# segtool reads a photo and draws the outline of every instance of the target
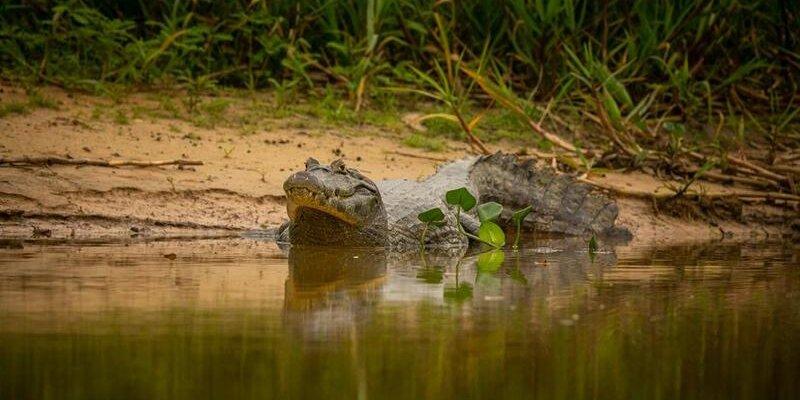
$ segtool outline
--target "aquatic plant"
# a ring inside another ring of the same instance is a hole
[[[461,235],[487,245],[495,249],[499,249],[507,245],[504,231],[497,223],[503,212],[503,206],[495,202],[489,202],[478,205],[476,199],[465,186],[445,192],[445,202],[455,210],[456,227]],[[440,208],[436,207],[418,214],[418,219],[425,224],[420,240],[420,245],[424,248],[427,233],[430,227],[436,227],[444,225],[445,214]],[[461,212],[468,212],[477,206],[476,210],[480,223],[477,236],[465,231],[461,223]],[[512,217],[517,225],[517,236],[515,241],[514,248],[518,248],[522,219],[532,211],[532,205],[515,212]]]

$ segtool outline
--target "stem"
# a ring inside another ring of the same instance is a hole
[[[486,241],[475,235],[469,233],[463,230],[460,221],[460,213],[461,207],[456,205],[456,225],[459,232],[463,235],[467,237],[488,245],[496,249],[502,248],[490,242]]]
[[[420,249],[424,251],[426,239],[427,232],[429,227],[429,223],[425,223],[425,226],[421,236],[420,243]]]
[[[516,225],[516,231],[515,240],[512,248],[515,250],[519,248],[519,244],[521,227],[521,221],[517,221],[515,225]]]

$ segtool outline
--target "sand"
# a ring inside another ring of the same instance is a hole
[[[183,117],[166,117],[158,113],[162,105],[152,92],[132,93],[119,102],[85,94],[67,93],[55,88],[44,88],[39,91],[58,102],[58,109],[36,108],[25,114],[12,114],[0,119],[0,157],[43,156],[113,160],[202,160],[202,166],[118,167],[48,165],[30,166],[0,166],[0,238],[71,238],[94,239],[132,237],[239,235],[242,231],[272,229],[287,219],[282,184],[287,175],[301,168],[308,156],[326,162],[343,156],[347,164],[376,180],[387,178],[419,179],[433,173],[440,160],[460,158],[470,154],[466,144],[450,141],[443,152],[430,152],[405,146],[401,141],[412,132],[399,121],[393,126],[339,124],[300,114],[271,116],[268,107],[257,121],[245,111],[252,100],[232,96],[231,105],[212,125]],[[746,207],[740,221],[703,218],[674,218],[658,212],[648,200],[621,196],[619,223],[629,228],[638,243],[673,242],[687,240],[750,240],[791,235],[791,223],[797,214],[790,210],[760,205]],[[614,172],[592,178],[606,185],[639,191],[665,190],[665,183],[646,174]],[[27,99],[22,88],[0,84],[0,104]],[[524,143],[490,143],[491,150],[518,151]],[[737,188],[704,184],[703,190],[733,192]]]

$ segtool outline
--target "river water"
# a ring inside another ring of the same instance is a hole
[[[0,251],[0,399],[365,398],[429,398],[668,399],[797,398],[800,393],[800,247],[794,244],[735,244],[717,243],[664,247],[603,246],[593,258],[579,241],[543,240],[521,251],[447,256],[439,254],[387,254],[370,249],[294,249],[286,253],[270,242],[240,239],[84,244],[3,242]]]

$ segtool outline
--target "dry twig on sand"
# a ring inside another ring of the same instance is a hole
[[[0,165],[65,165],[88,166],[113,167],[122,167],[126,166],[139,167],[150,167],[171,165],[186,166],[196,166],[203,165],[203,162],[198,160],[168,160],[146,161],[120,160],[106,160],[76,159],[48,156],[35,157],[25,156],[20,157],[8,157],[0,158]]]
[[[423,155],[400,151],[386,151],[385,154],[392,154],[411,158],[415,158],[435,161],[442,162],[451,161],[447,158],[439,157]]]
[[[706,193],[686,192],[681,195],[688,198],[703,198],[707,199],[724,198],[746,198],[754,200],[782,200],[792,202],[800,202],[800,196],[781,192],[754,191],[750,190],[737,190],[733,192]],[[613,192],[619,195],[634,197],[662,200],[677,197],[677,193],[671,192],[656,193],[630,190],[594,181],[584,178],[579,178],[579,180],[597,187],[603,189]]]

